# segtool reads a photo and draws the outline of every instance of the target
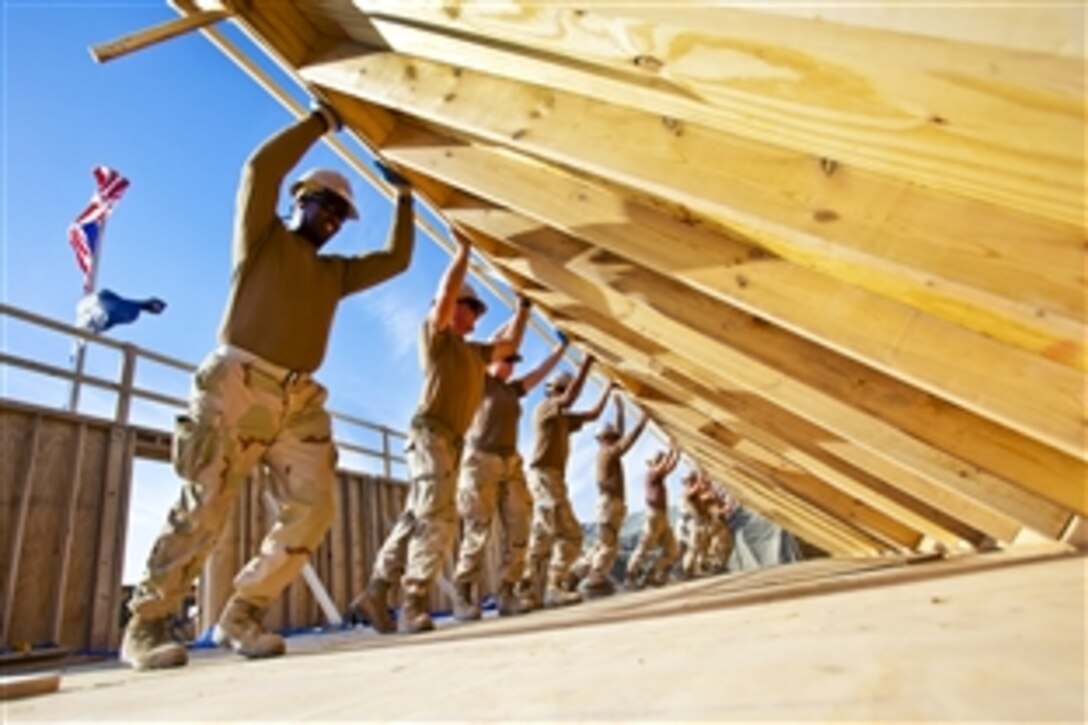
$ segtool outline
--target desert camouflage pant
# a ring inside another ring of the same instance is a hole
[[[388,535],[376,557],[372,578],[393,583],[400,577],[405,596],[425,596],[451,548],[456,531],[457,517],[455,503],[460,447],[450,439],[450,435],[426,424],[413,424],[408,437],[406,456],[410,479],[409,490],[404,509]]]
[[[258,554],[241,570],[234,581],[237,594],[259,607],[266,607],[300,571],[332,522],[336,450],[332,443],[330,418],[325,409],[326,389],[308,376],[295,377],[256,359],[246,361],[218,350],[208,357],[194,376],[188,415],[179,417],[173,444],[174,470],[184,481],[180,499],[169,512],[168,521],[151,550],[144,579],[138,586],[129,607],[135,614],[153,619],[175,612],[214,546],[245,479],[259,462],[265,464],[272,473],[272,494],[279,508],[276,522],[263,541]]]
[[[733,536],[730,530],[720,518],[715,516],[710,519],[709,524],[707,555],[707,565],[712,571],[719,572],[726,571],[729,558],[734,547]]]
[[[457,502],[462,524],[462,539],[455,579],[457,583],[479,583],[486,546],[490,536],[494,516],[497,510],[503,530],[500,576],[502,582],[514,584],[522,577],[529,530],[530,502],[521,456],[516,453],[506,456],[470,450],[463,460],[458,483]]]
[[[627,566],[627,579],[636,580],[641,574],[642,566],[647,557],[657,549],[661,549],[649,577],[656,581],[661,581],[679,555],[676,539],[669,523],[667,512],[653,508],[647,508],[645,519],[639,540]]]
[[[553,469],[531,468],[529,474],[529,486],[533,501],[533,513],[529,549],[530,562],[536,564],[548,562],[548,583],[553,586],[563,581],[580,552],[583,541],[583,533],[574,513],[569,497],[566,483],[561,472]]]
[[[684,529],[683,552],[681,562],[681,569],[684,576],[689,577],[703,573],[706,566],[710,540],[711,526],[710,518],[704,515],[692,514]]]
[[[574,565],[573,570],[580,580],[588,575],[599,581],[608,578],[618,553],[619,543],[619,533],[626,518],[627,508],[623,499],[609,495],[599,495],[597,504],[598,537],[592,548]]]

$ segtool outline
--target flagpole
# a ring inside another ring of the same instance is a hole
[[[81,386],[81,381],[85,364],[87,342],[86,338],[76,336],[74,343],[74,377],[71,384],[68,410],[74,413],[78,412],[78,405]],[[92,294],[96,288],[100,259],[104,244],[107,216],[100,221],[96,245],[93,251],[91,271],[84,286],[84,296]]]

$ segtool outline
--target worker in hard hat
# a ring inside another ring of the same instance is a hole
[[[386,249],[358,256],[318,255],[320,248],[337,233],[345,221],[359,217],[348,180],[334,170],[309,171],[291,186],[292,208],[286,223],[276,214],[280,188],[287,173],[322,134],[341,127],[332,109],[323,107],[266,140],[245,162],[238,192],[232,243],[232,273],[228,299],[218,335],[219,344],[195,373],[188,413],[179,417],[173,445],[173,465],[183,481],[182,492],[148,558],[147,571],[129,604],[133,615],[125,631],[120,657],[137,669],[155,669],[185,665],[188,650],[170,637],[170,621],[215,542],[249,473],[259,464],[267,465],[279,484],[270,492],[280,505],[277,519],[256,554],[235,578],[235,590],[217,623],[215,639],[250,659],[284,654],[284,639],[262,626],[263,611],[297,575],[327,531],[333,516],[334,450],[326,389],[312,377],[324,356],[334,313],[341,299],[393,277],[408,268],[413,250],[413,211],[410,185],[390,170],[386,173],[396,192],[396,212]]]
[[[685,479],[681,500],[681,539],[680,576],[685,580],[706,573],[711,531],[711,500],[709,490],[710,482],[704,471],[690,471]]]
[[[620,531],[626,518],[625,481],[622,459],[638,439],[648,420],[645,414],[634,427],[625,434],[623,402],[618,392],[614,394],[615,421],[603,423],[596,436],[599,445],[596,460],[596,479],[598,487],[597,516],[597,541],[572,568],[571,589],[576,586],[586,600],[615,594],[615,586],[610,574],[618,553]]]
[[[587,355],[575,377],[565,370],[552,378],[546,386],[546,396],[534,411],[535,440],[528,478],[534,505],[527,566],[519,586],[519,593],[525,609],[562,606],[581,602],[581,594],[564,588],[568,573],[582,549],[583,534],[570,502],[565,471],[570,449],[569,437],[586,423],[596,420],[603,411],[614,384],[606,385],[594,408],[581,412],[572,412],[570,408],[580,393],[594,360],[593,355]]]
[[[410,426],[406,451],[410,485],[404,509],[376,557],[371,578],[366,589],[353,603],[380,633],[391,632],[395,628],[388,612],[388,596],[392,582],[401,579],[404,601],[401,608],[400,629],[408,634],[434,629],[426,602],[430,586],[453,545],[457,527],[456,490],[464,437],[482,399],[487,365],[502,361],[516,352],[521,337],[511,325],[492,341],[484,343],[465,340],[488,307],[465,280],[472,243],[460,230],[452,229],[458,248],[439,284],[436,300],[421,328],[419,349],[424,381],[419,403]]]
[[[679,459],[679,450],[673,449],[666,451],[660,451],[648,461],[645,481],[646,511],[642,530],[636,547],[628,562],[625,577],[625,589],[637,589],[648,583],[660,586],[666,583],[669,569],[673,566],[679,554],[676,539],[668,519],[668,502],[667,477],[677,466]],[[656,551],[659,553],[649,573],[642,572],[643,562]]]
[[[467,446],[459,476],[457,504],[462,524],[462,536],[454,579],[455,590],[454,617],[461,621],[480,619],[481,579],[485,549],[491,534],[492,522],[497,512],[502,529],[497,609],[500,617],[525,613],[514,587],[523,574],[531,511],[531,501],[525,478],[522,459],[517,448],[518,425],[521,417],[521,399],[546,378],[561,358],[568,344],[566,337],[559,332],[559,340],[548,356],[528,372],[513,379],[514,366],[523,359],[516,353],[490,365],[485,380],[483,398],[467,437]],[[530,311],[530,302],[522,297],[513,324],[523,330]]]
[[[724,491],[714,481],[708,481],[707,489],[704,495],[704,499],[708,506],[708,537],[706,567],[711,573],[723,573],[727,571],[728,563],[734,547],[734,541],[732,533],[727,524],[728,517],[732,507],[731,502]]]

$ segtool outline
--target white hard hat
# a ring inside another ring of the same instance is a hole
[[[573,375],[568,371],[562,371],[554,376],[546,385],[547,390],[565,390],[573,383]]]
[[[349,180],[340,172],[330,169],[317,168],[309,170],[303,174],[291,185],[290,190],[293,197],[297,199],[307,193],[322,190],[333,192],[348,204],[348,219],[359,219]]]
[[[459,302],[466,302],[477,310],[477,314],[482,315],[487,311],[487,305],[479,296],[473,287],[467,282],[463,282],[457,300]]]

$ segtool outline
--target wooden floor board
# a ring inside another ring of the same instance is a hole
[[[14,721],[79,718],[87,713],[133,720],[292,719],[714,719],[1084,720],[1085,557],[994,554],[909,564],[910,559],[837,561],[819,560],[742,575],[709,578],[518,618],[488,619],[471,626],[442,621],[437,632],[423,636],[380,636],[367,629],[290,638],[287,658],[246,664],[226,653],[199,651],[184,671],[136,674],[113,663],[66,671],[60,695],[10,702],[7,715]]]

